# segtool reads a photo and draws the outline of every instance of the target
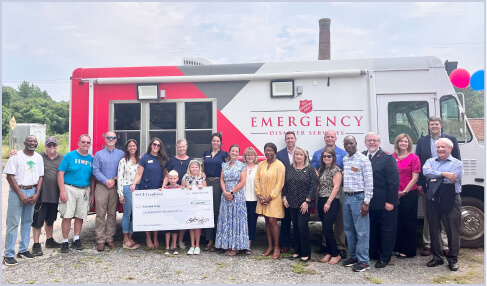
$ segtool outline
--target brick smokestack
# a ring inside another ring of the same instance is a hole
[[[331,48],[330,39],[330,29],[331,19],[329,18],[323,18],[319,20],[319,49],[318,60],[330,60],[331,53],[330,52],[330,46]]]

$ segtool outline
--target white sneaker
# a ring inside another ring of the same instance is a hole
[[[201,251],[199,247],[196,247],[194,250],[194,255],[199,255]]]
[[[179,242],[178,245],[180,249],[185,250],[186,248],[186,246],[184,242]]]
[[[194,254],[194,250],[196,250],[192,247],[188,250],[187,255],[193,255]]]

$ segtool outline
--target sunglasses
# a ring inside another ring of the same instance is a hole
[[[161,144],[153,143],[152,142],[152,146],[157,147],[161,147]]]
[[[89,141],[81,141],[82,144],[91,144],[91,142]]]
[[[111,136],[106,136],[108,137],[104,137],[109,140],[113,140],[117,139],[117,137]]]
[[[323,158],[330,158],[328,159],[332,158],[332,155],[323,155]]]
[[[56,144],[48,144],[47,147],[50,148],[55,147],[58,145]]]

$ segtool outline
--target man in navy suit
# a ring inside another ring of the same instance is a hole
[[[277,152],[276,158],[282,162],[286,168],[292,164],[293,160],[293,155],[296,145],[295,146],[297,139],[295,134],[292,130],[285,133],[285,141],[287,147]],[[284,208],[285,212],[285,218],[281,219],[280,240],[279,244],[281,248],[281,252],[287,253],[289,251],[290,241],[291,219],[289,208]]]
[[[435,143],[440,138],[447,138],[451,140],[453,144],[453,148],[451,154],[455,159],[461,160],[460,152],[457,139],[453,136],[441,132],[442,128],[442,118],[435,116],[428,117],[428,127],[431,134],[420,138],[417,140],[416,154],[420,159],[421,163],[421,167],[423,167],[426,161],[431,158],[437,157],[436,147]],[[423,256],[431,256],[430,245],[429,223],[425,215],[423,231],[423,236],[424,248],[421,254]],[[426,179],[422,172],[419,172],[418,187],[419,194],[423,196],[426,189]],[[442,240],[442,246],[444,254],[447,255],[449,251],[447,237],[443,226],[442,228],[441,234]],[[426,214],[426,198],[423,202],[423,213]]]
[[[399,203],[398,193],[399,183],[399,175],[396,161],[392,154],[384,152],[380,147],[380,138],[378,134],[370,131],[365,137],[365,143],[367,150],[362,153],[367,156],[371,162],[373,173],[373,196],[370,202],[369,210],[370,222],[370,237],[369,256],[371,260],[378,260],[374,267],[379,268],[386,267],[391,258],[396,239],[397,223],[397,207]]]

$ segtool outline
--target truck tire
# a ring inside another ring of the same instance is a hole
[[[484,205],[482,201],[478,199],[471,197],[462,197],[462,203],[461,226],[461,247],[472,248],[476,248],[483,247],[484,237]]]

